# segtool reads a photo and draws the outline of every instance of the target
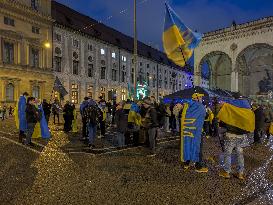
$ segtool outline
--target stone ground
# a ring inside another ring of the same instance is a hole
[[[179,160],[179,141],[162,141],[158,146],[157,156],[148,158],[146,148],[140,147],[121,150],[112,149],[108,139],[104,142],[97,140],[98,149],[107,149],[107,152],[89,153],[79,139],[79,134],[72,134],[68,136],[61,131],[61,127],[51,125],[52,139],[48,141],[41,140],[35,140],[35,148],[29,148],[17,143],[17,133],[12,118],[0,123],[0,180],[0,204],[6,205],[71,204],[75,205],[88,204],[189,204],[206,204],[211,205],[216,204],[273,204],[271,197],[273,188],[271,184],[273,180],[272,165],[272,154],[267,147],[263,145],[245,148],[245,158],[248,181],[242,182],[234,178],[227,180],[218,177],[219,165],[219,157],[221,150],[217,139],[211,138],[204,140],[204,155],[210,171],[206,174],[197,174],[194,170],[184,171]],[[113,134],[113,130],[108,130],[108,135]]]

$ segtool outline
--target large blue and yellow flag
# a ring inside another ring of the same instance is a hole
[[[181,161],[184,162],[188,160],[195,162],[199,162],[200,145],[201,141],[202,130],[206,114],[206,112],[205,107],[200,103],[195,101],[191,101],[193,102],[185,103],[184,106],[181,118]]]
[[[166,8],[166,13],[164,26],[163,39],[163,45],[165,52],[167,55],[169,59],[170,59],[176,64],[183,67],[186,63],[188,59],[192,56],[194,48],[196,48],[199,44],[202,38],[202,34],[195,32],[191,31],[184,23],[183,24],[179,17],[171,7],[166,3],[165,2]]]
[[[217,116],[218,119],[228,125],[239,128],[240,129],[249,132],[253,132],[255,128],[255,115],[251,108],[250,103],[246,100],[241,99],[243,100],[238,99],[236,100],[230,99],[226,99],[221,108]]]

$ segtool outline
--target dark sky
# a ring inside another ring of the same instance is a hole
[[[229,26],[234,19],[238,23],[242,23],[264,17],[269,16],[273,16],[273,0],[171,0],[168,1],[171,6],[181,18],[184,23],[193,30],[197,30],[202,33]],[[76,10],[97,20],[101,20],[105,24],[114,28],[128,35],[133,35],[133,0],[56,0]],[[167,0],[137,0],[138,4],[137,8],[138,12],[138,39],[156,48],[162,49],[162,45],[161,38],[163,29],[165,8],[163,3]],[[111,16],[110,21],[106,19]],[[122,13],[119,13],[124,10],[126,10]]]

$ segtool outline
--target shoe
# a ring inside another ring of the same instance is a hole
[[[198,173],[207,173],[208,172],[208,168],[206,167],[197,167],[199,168],[195,168],[195,171]]]
[[[246,179],[244,173],[236,173],[234,174],[233,174],[235,178],[242,180],[245,180]]]
[[[227,172],[223,170],[222,169],[219,173],[219,176],[225,178],[225,179],[229,179],[230,178],[230,174]]]

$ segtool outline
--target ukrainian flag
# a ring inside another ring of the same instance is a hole
[[[243,100],[237,99],[236,100],[228,99],[223,104],[217,116],[218,119],[228,125],[244,130],[248,132],[253,132],[255,128],[255,115],[251,108],[250,104],[247,100]]]
[[[173,9],[166,3],[165,2],[166,8],[166,13],[164,26],[163,39],[163,45],[166,55],[167,53],[168,58],[172,60],[173,62],[182,67],[186,64],[187,60],[192,56],[194,48],[196,48],[199,44],[202,38],[202,34],[195,32],[191,31],[180,19]]]
[[[195,101],[191,101],[193,102],[185,103],[184,105],[181,118],[181,161],[184,162],[188,160],[195,162],[199,162],[200,145],[201,141],[202,130],[206,114],[206,112],[205,107],[200,103]]]

